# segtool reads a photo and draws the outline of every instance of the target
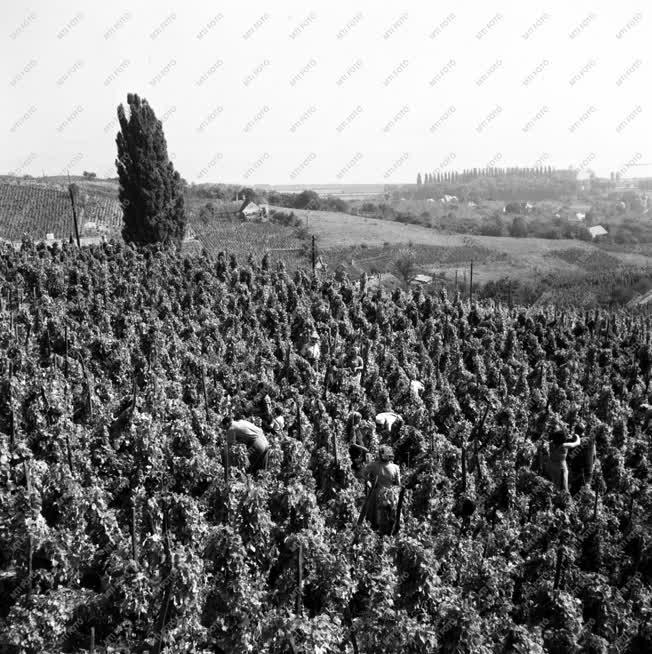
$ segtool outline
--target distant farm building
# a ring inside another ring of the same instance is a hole
[[[249,199],[223,202],[215,205],[214,214],[218,220],[244,220],[248,221],[257,220],[265,220],[269,215],[269,208],[267,204],[259,205]]]
[[[591,210],[591,205],[584,203],[572,203],[562,208],[557,215],[564,218],[569,221],[574,222],[579,222],[584,221],[587,215]]]
[[[593,240],[594,239],[598,237],[603,236],[604,236],[608,234],[607,230],[602,226],[601,225],[597,225],[597,226],[590,227],[588,230]]]
[[[268,217],[269,213],[268,205],[258,204],[250,200],[245,200],[240,209],[240,213],[245,220],[263,219]]]
[[[415,283],[419,285],[423,285],[431,283],[433,281],[433,277],[428,275],[422,274],[418,274],[413,277],[412,283]]]

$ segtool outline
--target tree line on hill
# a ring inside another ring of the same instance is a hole
[[[442,171],[424,172],[423,175],[419,172],[416,180],[417,186],[426,185],[442,182],[465,182],[482,177],[546,177],[568,175],[573,171],[558,171],[549,165],[547,166],[525,167],[496,167],[492,166],[481,168],[467,168],[460,171],[454,170]]]
[[[498,176],[480,176],[467,179],[455,179],[453,175],[450,179],[444,179],[418,185],[411,184],[400,187],[394,191],[394,197],[419,200],[425,200],[431,198],[440,198],[446,195],[454,195],[461,201],[471,201],[494,200],[506,202],[513,201],[537,201],[550,200],[567,201],[577,196],[577,184],[574,178],[553,172],[551,175],[533,176],[512,175]]]

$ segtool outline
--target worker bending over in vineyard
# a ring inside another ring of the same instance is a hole
[[[419,400],[422,394],[425,389],[424,384],[418,380],[414,379],[410,381],[410,394],[413,400]]]
[[[285,419],[282,407],[276,407],[274,410],[274,416],[271,422],[271,428],[276,434],[281,433],[285,426]]]
[[[266,428],[270,428],[273,420],[272,407],[272,401],[266,389],[264,382],[258,382],[257,391],[254,401],[257,406],[258,412],[262,420],[263,424]]]
[[[366,460],[369,449],[363,441],[362,433],[360,427],[362,420],[361,412],[353,411],[348,415],[346,431],[349,444],[349,453],[351,458],[353,471],[359,472]]]
[[[270,445],[261,428],[246,420],[233,420],[229,415],[222,420],[222,426],[226,431],[226,438],[227,446],[235,442],[244,444],[247,448],[250,463],[248,472],[254,473],[259,470],[267,468]]]
[[[404,423],[403,418],[398,414],[392,411],[385,411],[387,412],[382,412],[376,415],[375,421],[378,432],[384,435],[384,436],[395,435]]]
[[[308,342],[303,345],[301,353],[304,358],[309,361],[312,366],[316,368],[319,364],[321,353],[321,348],[319,334],[313,330],[310,335]]]
[[[647,402],[640,404],[639,409],[641,413],[643,429],[645,431],[647,431],[652,421],[652,406]]]
[[[366,517],[374,529],[378,529],[383,533],[390,533],[394,522],[398,488],[401,482],[399,466],[392,462],[393,456],[393,451],[391,447],[384,445],[379,448],[379,459],[368,464],[363,471],[363,477],[367,483],[367,488],[371,490],[367,500]]]
[[[580,437],[576,436],[574,441],[567,441],[565,431],[560,428],[556,428],[552,433],[550,437],[550,449],[549,454],[542,462],[541,468],[546,471],[553,484],[558,488],[568,492],[568,468],[566,458],[569,449],[573,449],[580,445],[581,441]]]
[[[348,361],[348,367],[351,378],[352,384],[359,386],[362,380],[362,373],[364,369],[364,362],[360,354],[360,350],[358,346],[353,346]]]

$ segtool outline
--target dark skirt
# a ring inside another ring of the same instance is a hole
[[[367,507],[366,516],[372,527],[386,534],[390,533],[394,523],[396,515],[396,509],[398,490],[396,485],[391,487],[378,487],[371,493]]]
[[[269,452],[270,448],[269,446],[255,441],[248,449],[249,463],[250,461],[248,472],[254,473],[260,470],[266,470],[268,465]]]

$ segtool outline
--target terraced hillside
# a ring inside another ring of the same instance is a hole
[[[48,233],[54,234],[55,239],[67,239],[74,231],[73,217],[69,195],[65,188],[48,185],[32,184],[0,183],[0,239],[13,242],[20,241],[25,234],[37,240],[46,238]],[[92,236],[102,234],[112,236],[119,233],[122,213],[120,206],[116,199],[82,194],[83,201],[79,207],[78,219],[82,235]]]
[[[290,268],[294,269],[302,262],[306,265],[306,260],[300,251],[305,246],[304,242],[296,237],[292,228],[270,223],[224,222],[213,221],[207,222],[198,220],[190,222],[197,239],[207,251],[214,253],[224,251],[234,254],[238,257],[252,255],[260,259],[267,252],[273,261],[284,261]]]

